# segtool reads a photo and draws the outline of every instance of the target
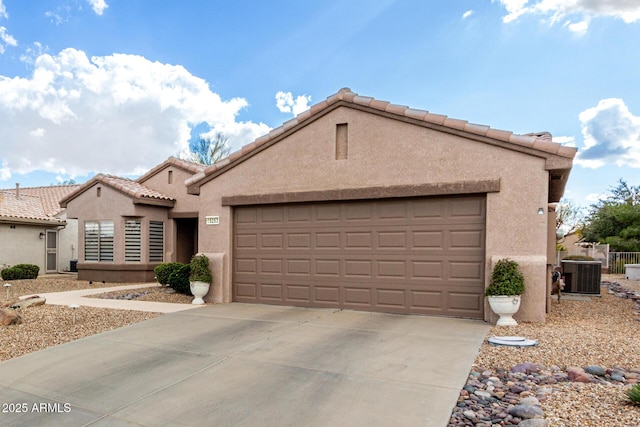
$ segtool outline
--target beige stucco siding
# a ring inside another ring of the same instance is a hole
[[[80,218],[78,225],[78,238],[77,251],[80,271],[84,260],[84,222],[89,221],[98,221],[109,220],[114,222],[114,262],[86,263],[94,265],[90,268],[96,272],[101,265],[114,271],[117,271],[110,266],[127,265],[134,267],[137,263],[140,271],[145,270],[149,271],[153,267],[148,264],[149,254],[148,240],[149,221],[164,221],[164,259],[169,260],[173,250],[171,237],[174,233],[172,221],[168,219],[168,208],[133,203],[132,197],[101,183],[97,183],[75,198],[72,203],[67,204],[67,217],[72,218]],[[129,218],[140,218],[142,222],[141,249],[141,263],[125,262],[124,237],[125,221]],[[101,280],[101,273],[79,272],[83,279]],[[153,279],[153,274],[147,271],[145,279]],[[114,282],[117,276],[104,276],[111,277]],[[121,277],[119,272],[117,278]]]
[[[47,229],[42,226],[0,224],[0,242],[11,242],[11,244],[0,244],[0,269],[22,263],[33,264],[39,266],[41,275],[45,273],[45,240],[39,238],[39,233],[43,232]]]
[[[170,165],[140,183],[174,199],[175,204],[172,210],[173,215],[184,213],[196,213],[199,209],[199,198],[195,195],[187,194],[187,188],[185,185],[185,181],[193,176],[193,173],[189,172],[177,167]],[[171,179],[168,178],[171,173]]]
[[[546,263],[537,256],[546,254],[547,234],[547,215],[537,215],[538,208],[547,209],[548,174],[543,158],[450,134],[346,107],[342,107],[332,111],[203,185],[200,191],[200,220],[199,251],[223,257],[209,301],[230,302],[231,286],[232,208],[222,205],[222,197],[248,195],[445,183],[457,183],[467,181],[500,180],[499,192],[489,193],[487,199],[486,250],[486,277],[490,275],[492,256],[519,256],[526,271],[528,289],[523,304],[521,319],[544,321],[544,307],[528,301],[529,297],[544,294]],[[348,155],[346,160],[336,160],[336,124],[348,124]],[[220,225],[206,226],[203,219],[208,215],[220,215]]]

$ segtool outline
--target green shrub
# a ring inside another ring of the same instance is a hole
[[[584,261],[594,261],[594,258],[589,256],[579,255],[571,255],[566,257],[562,260]]]
[[[37,265],[29,264],[18,264],[11,267],[3,268],[0,274],[3,280],[11,280],[32,279],[36,279],[38,275],[39,271],[39,267]]]
[[[198,281],[212,284],[212,276],[211,272],[209,268],[209,259],[204,255],[194,255],[191,260],[190,265],[191,270],[189,279],[192,283]]]
[[[494,267],[491,277],[490,283],[485,292],[485,296],[506,296],[521,295],[524,291],[524,277],[520,271],[518,263],[509,259],[503,259],[498,261]]]
[[[163,263],[155,267],[154,272],[156,279],[158,283],[165,286],[168,285],[170,275],[185,264],[177,262],[170,262],[168,263]]]
[[[640,405],[640,384],[638,384],[634,385],[625,391],[625,393],[629,399],[633,404]]]
[[[190,271],[190,266],[187,264],[182,264],[178,268],[171,273],[168,278],[168,285],[176,291],[176,292],[188,295],[192,295],[190,289],[190,283],[189,279]]]

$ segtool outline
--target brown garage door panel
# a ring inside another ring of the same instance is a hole
[[[483,307],[485,216],[485,198],[481,196],[402,199],[369,201],[241,207],[236,208],[234,236],[234,281],[233,296],[235,301],[308,306],[332,307],[394,312],[432,314],[481,318]]]

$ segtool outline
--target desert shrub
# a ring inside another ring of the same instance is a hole
[[[181,267],[185,265],[185,264],[177,262],[170,262],[168,263],[163,263],[159,265],[154,268],[154,273],[159,284],[164,285],[168,285],[170,275]]]
[[[3,280],[14,280],[29,279],[33,279],[37,278],[39,272],[39,268],[37,265],[29,264],[18,264],[11,267],[3,268],[0,274]]]
[[[191,260],[190,265],[191,268],[189,280],[193,282],[199,281],[211,284],[213,280],[211,272],[209,268],[209,259],[204,255],[200,255],[198,256],[194,255]]]
[[[517,262],[509,259],[501,259],[496,264],[493,269],[489,285],[486,290],[485,295],[490,296],[506,296],[521,295],[524,291],[524,277],[520,271],[519,266]]]
[[[168,278],[168,285],[176,291],[176,292],[188,295],[192,295],[190,289],[190,283],[189,279],[190,271],[190,266],[187,264],[182,264],[171,273]]]
[[[640,384],[638,384],[634,385],[625,391],[626,395],[633,404],[640,405]]]
[[[594,261],[594,258],[589,256],[579,255],[571,255],[566,257],[562,260],[584,261]]]

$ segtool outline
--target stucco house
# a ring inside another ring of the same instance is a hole
[[[69,271],[78,255],[77,241],[78,237],[76,220],[66,218],[66,212],[60,207],[59,202],[63,197],[77,189],[78,185],[66,185],[43,187],[21,187],[17,183],[15,189],[5,189],[0,191],[0,268],[22,263],[34,264],[40,267],[40,274]]]
[[[555,257],[555,204],[562,197],[577,149],[554,143],[547,132],[520,135],[359,95],[345,88],[222,160],[202,170],[176,175],[174,186],[167,186],[167,175],[154,169],[144,185],[166,195],[136,193],[138,198],[98,178],[64,201],[69,215],[83,222],[101,219],[109,209],[119,230],[125,230],[127,219],[137,217],[147,221],[164,208],[166,245],[164,261],[179,260],[176,235],[179,225],[166,220],[188,218],[198,224],[186,229],[198,233],[193,247],[210,258],[215,281],[205,301],[219,303],[236,302],[322,307],[473,318],[496,321],[483,296],[494,264],[503,257],[517,260],[526,278],[526,290],[517,320],[544,321],[548,300],[550,271]],[[152,211],[138,211],[148,199],[156,203]],[[102,262],[85,260],[78,265],[91,269]],[[182,199],[184,208],[173,213]],[[123,248],[126,239],[115,237]],[[124,257],[114,261],[123,266]]]
[[[159,263],[173,261],[188,262],[198,247],[198,233],[199,197],[187,194],[186,180],[204,169],[203,165],[171,157],[136,180],[103,174],[98,174],[61,200],[60,205],[66,209],[68,218],[79,219],[78,247],[80,255],[77,266],[79,279],[86,280],[114,282],[154,281],[153,270]]]

